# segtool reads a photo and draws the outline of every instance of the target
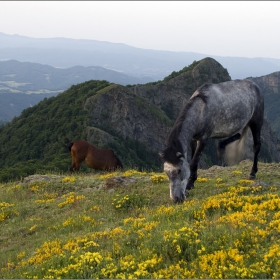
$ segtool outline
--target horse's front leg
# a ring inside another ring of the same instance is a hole
[[[200,158],[202,152],[206,144],[206,141],[199,140],[198,142],[197,140],[197,145],[191,161],[190,164],[190,175],[186,188],[186,194],[188,194],[188,191],[194,187],[194,183],[197,179],[197,173],[198,165]]]
[[[71,166],[70,164],[69,172],[72,173],[74,172],[75,167],[75,163],[72,162]]]
[[[80,163],[76,162],[72,162],[72,163],[69,169],[70,173],[78,172],[80,167]]]

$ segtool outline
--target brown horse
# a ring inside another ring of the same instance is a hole
[[[74,142],[70,142],[67,146],[72,156],[72,163],[70,167],[70,172],[78,171],[83,161],[85,161],[86,165],[90,168],[105,171],[110,171],[115,170],[118,168],[122,169],[123,167],[121,162],[111,149],[101,149],[84,140],[79,140]]]

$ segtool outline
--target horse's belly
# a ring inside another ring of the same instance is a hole
[[[213,127],[211,135],[212,138],[222,138],[231,136],[241,131],[247,126],[250,119],[251,119],[251,115],[250,111],[243,109],[245,110],[239,110],[242,108],[235,108],[237,109],[232,109],[232,111],[224,113],[225,114],[218,114],[214,121],[213,122]]]
[[[234,130],[230,131],[226,131],[228,132],[226,134],[225,131],[218,131],[211,134],[210,138],[226,138],[234,135],[241,131],[242,130]]]
[[[86,165],[91,168],[93,169],[102,170],[108,170],[116,166],[111,163],[111,162],[103,158],[102,160],[98,158],[91,157],[87,157],[85,160]]]
[[[211,138],[223,138],[232,136],[240,132],[246,127],[247,123],[248,122],[242,122],[237,125],[232,123],[230,123],[223,125],[221,124],[214,127],[216,128],[212,131],[210,139]]]

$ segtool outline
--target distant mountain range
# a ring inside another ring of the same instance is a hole
[[[196,61],[200,60],[206,57],[211,57],[217,61],[227,69],[232,79],[263,76],[280,70],[280,59],[268,58],[223,57],[191,52],[177,52],[142,49],[122,44],[93,40],[81,40],[62,38],[51,38],[43,39],[0,33],[0,60],[14,59],[23,62],[32,62],[49,65],[55,67],[69,68],[75,66],[81,66],[88,67],[97,66],[116,71],[125,75],[157,81],[162,79],[174,71],[178,71]]]
[[[39,64],[40,63],[21,62],[14,60],[9,60],[7,61],[0,61],[0,93],[6,91],[17,93],[24,93],[28,94],[35,93],[39,94],[42,93],[51,93],[56,94],[63,91],[73,85],[89,80],[105,80],[123,85],[132,84],[143,84],[151,81],[151,79],[139,78],[130,76],[111,70],[106,69],[98,66],[91,66],[87,67],[81,66],[76,66],[68,68],[56,68],[52,66]]]
[[[90,80],[105,80],[122,85],[135,84],[143,84],[151,81],[151,79],[139,78],[130,76],[111,70],[96,66],[85,67],[81,66],[76,66],[64,69],[36,63],[24,62],[13,60],[8,61],[0,61],[0,120],[9,121],[15,116],[17,116],[27,107],[33,106],[45,98],[55,96],[59,93],[67,89],[72,85],[78,84]]]
[[[124,85],[144,84],[161,80],[172,73],[206,57],[204,54],[185,52],[174,52],[140,49],[126,45],[92,40],[78,40],[62,38],[38,39],[15,35],[7,35],[0,32],[0,125],[19,115],[25,108],[33,106],[45,98],[48,98],[66,90],[71,86],[91,80],[105,80],[109,82]],[[211,56],[226,68],[232,79],[241,78],[250,78],[255,80],[265,92],[266,100],[266,114],[274,130],[280,136],[280,116],[278,116],[280,84],[279,79],[280,59],[263,58],[220,57]],[[273,94],[267,91],[273,90]]]

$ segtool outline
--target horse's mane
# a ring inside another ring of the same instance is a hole
[[[183,123],[185,119],[187,113],[193,105],[194,104],[196,100],[200,99],[201,100],[205,103],[207,102],[207,96],[204,94],[206,89],[208,89],[208,84],[205,84],[198,89],[198,94],[189,99],[189,100],[179,115],[168,138],[167,144],[167,148],[164,150],[163,155],[163,159],[174,164],[178,163],[180,159],[179,158],[176,154],[177,154],[177,152],[181,153],[183,156],[183,150],[182,145],[179,139],[178,138],[182,128]]]
[[[207,102],[207,96],[204,94],[206,89],[208,89],[209,84],[205,84],[198,89],[198,94],[191,98],[189,100],[182,111],[180,113],[178,117],[168,138],[167,144],[169,147],[173,143],[175,139],[177,140],[182,128],[183,123],[185,119],[187,113],[193,105],[194,104],[196,100],[200,99],[201,100],[206,104]]]

